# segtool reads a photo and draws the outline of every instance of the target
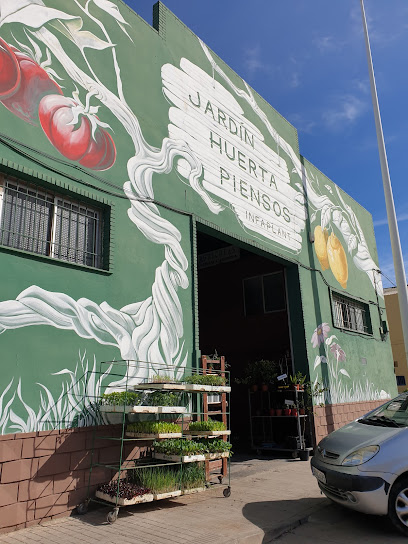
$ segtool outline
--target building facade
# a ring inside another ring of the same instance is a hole
[[[0,527],[21,527],[68,512],[84,495],[89,426],[101,423],[85,400],[98,395],[107,387],[119,387],[125,379],[107,373],[99,380],[87,379],[101,361],[127,360],[151,362],[146,371],[134,364],[130,382],[136,383],[160,366],[176,367],[176,378],[199,363],[200,354],[217,352],[227,356],[234,382],[250,359],[263,358],[285,361],[287,372],[300,371],[327,389],[316,401],[316,440],[396,393],[390,344],[383,334],[386,318],[371,215],[300,154],[297,130],[269,105],[161,3],[155,5],[152,27],[121,2],[22,1],[0,0],[0,257],[5,278],[0,287],[0,323],[2,354],[0,417],[2,457],[2,509]],[[93,485],[106,477],[95,473]],[[110,456],[106,446],[100,458]]]
[[[394,364],[394,369],[398,391],[398,392],[402,392],[407,389],[408,377],[408,369],[401,320],[397,288],[384,288],[384,297],[388,321],[389,327],[389,332]]]

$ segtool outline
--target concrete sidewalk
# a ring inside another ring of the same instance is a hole
[[[112,524],[107,524],[106,515],[112,508],[98,505],[83,516],[74,516],[0,536],[0,544],[51,544],[76,544],[80,542],[86,544],[163,544],[265,544],[272,541],[286,531],[306,521],[310,515],[328,504],[328,500],[323,498],[311,473],[309,463],[290,459],[253,459],[236,456],[231,471],[231,495],[228,499],[223,496],[224,486],[215,486],[203,493],[120,509],[118,520]]]

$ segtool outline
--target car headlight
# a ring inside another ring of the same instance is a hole
[[[366,462],[375,456],[378,452],[380,448],[376,445],[368,446],[355,451],[349,455],[343,460],[342,465],[345,466],[355,466],[360,465]]]

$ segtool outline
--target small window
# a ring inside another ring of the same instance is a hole
[[[102,242],[103,228],[103,211],[84,203],[11,178],[4,178],[0,177],[0,241],[1,245],[84,265],[97,268],[103,268]]]
[[[359,301],[344,297],[335,293],[332,293],[334,325],[340,328],[363,333],[372,334],[371,324],[369,314],[369,306]]]
[[[394,368],[397,368],[398,366],[398,362],[396,361],[394,361]]]
[[[402,375],[398,376],[398,375],[396,376],[397,386],[404,386],[406,385],[406,381],[405,376]]]
[[[244,279],[243,284],[244,294],[245,312],[245,316],[258,315],[280,311],[284,311],[286,309],[284,276],[282,271],[251,278]]]

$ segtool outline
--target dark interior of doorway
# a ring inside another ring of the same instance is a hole
[[[231,426],[234,451],[244,451],[250,449],[249,385],[236,383],[244,375],[247,364],[261,359],[278,360],[290,360],[290,338],[285,290],[284,265],[252,251],[248,247],[240,248],[226,241],[202,232],[198,232],[197,240],[198,256],[198,300],[199,322],[199,346],[202,355],[211,355],[217,353],[226,357],[232,385],[231,404]]]

